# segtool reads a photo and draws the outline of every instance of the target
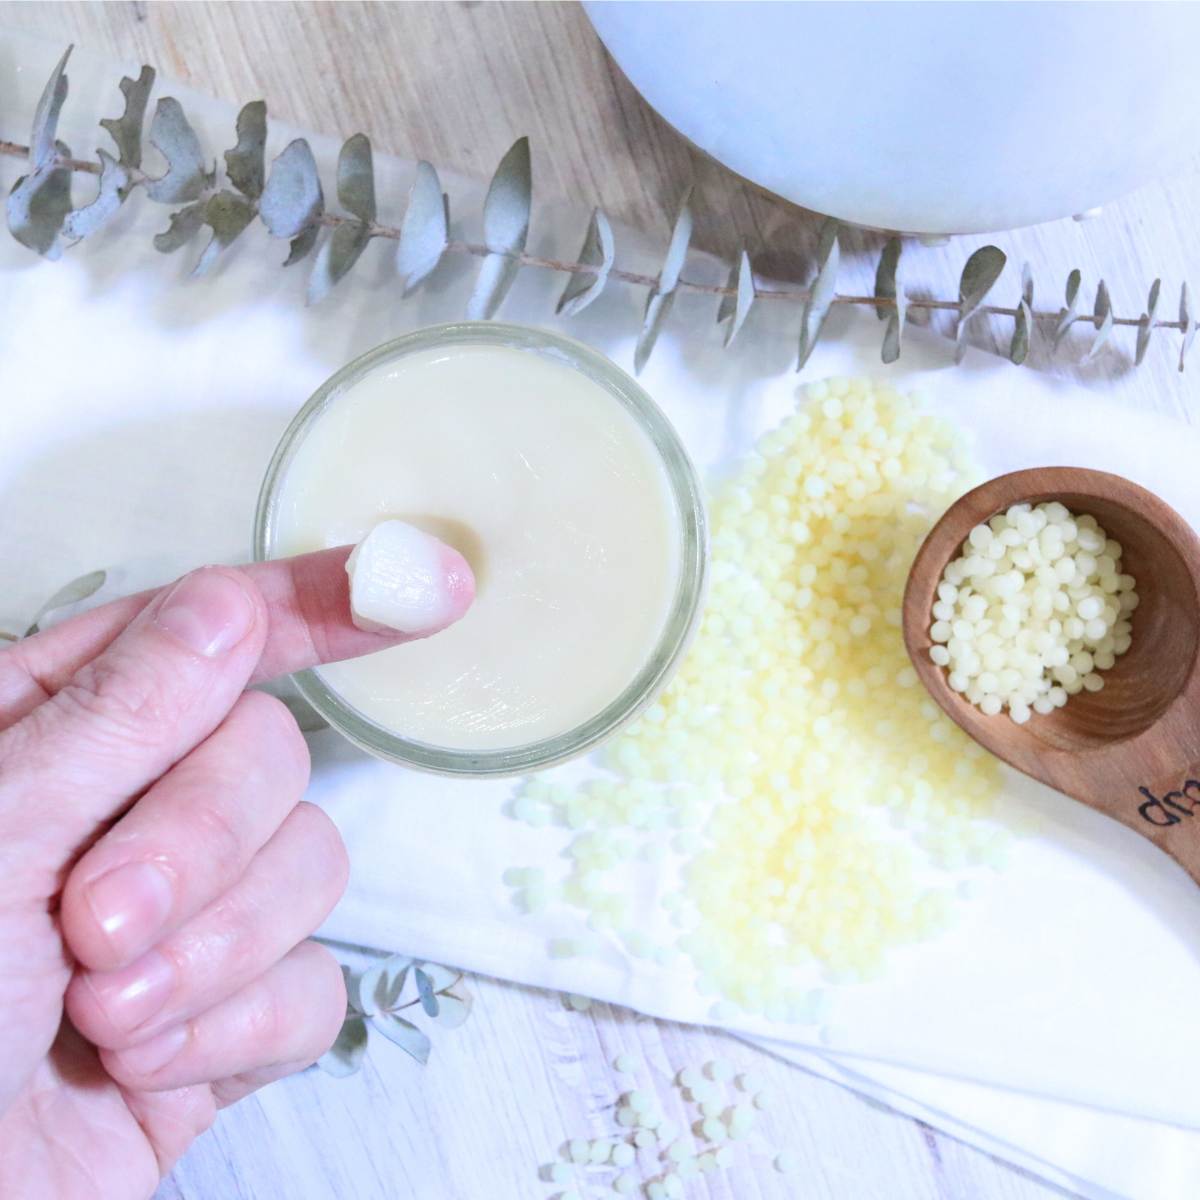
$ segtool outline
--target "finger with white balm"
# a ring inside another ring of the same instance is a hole
[[[351,613],[354,625],[367,632],[394,630],[417,636],[434,633],[462,617],[474,598],[475,580],[470,566],[458,551],[412,525],[395,519],[378,523],[353,550],[345,566],[350,578]]]

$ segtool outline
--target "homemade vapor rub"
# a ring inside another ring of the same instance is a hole
[[[517,900],[535,911],[559,897],[587,912],[589,932],[552,943],[551,953],[588,953],[615,936],[634,955],[691,960],[720,1017],[731,1006],[781,1019],[816,1020],[814,995],[796,986],[800,968],[815,960],[841,979],[877,972],[889,947],[925,937],[946,921],[955,891],[930,865],[954,869],[999,861],[1003,834],[985,819],[999,788],[999,768],[928,699],[905,655],[900,628],[902,594],[911,560],[930,525],[976,479],[957,430],[925,411],[920,401],[868,380],[835,380],[808,387],[798,411],[767,437],[712,502],[711,593],[697,638],[674,683],[607,754],[611,773],[574,789],[532,780],[516,803],[516,814],[536,825],[561,819],[574,831],[566,883],[528,879]],[[635,860],[667,854],[681,861],[680,881],[657,899],[670,920],[657,922],[637,897]]]

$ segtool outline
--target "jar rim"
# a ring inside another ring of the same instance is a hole
[[[581,342],[544,329],[489,321],[447,323],[423,328],[384,343],[352,360],[320,385],[288,425],[275,450],[261,485],[254,521],[253,560],[269,560],[275,538],[278,501],[286,473],[295,452],[317,421],[339,396],[381,365],[430,348],[478,345],[497,346],[542,354],[587,376],[622,406],[648,437],[663,468],[678,520],[680,563],[674,595],[655,649],[622,692],[591,718],[561,733],[517,746],[476,750],[450,748],[406,738],[378,723],[351,706],[312,669],[299,672],[292,677],[302,696],[328,724],[357,746],[381,758],[437,774],[472,777],[501,777],[540,770],[591,751],[635,718],[666,686],[692,640],[702,606],[707,578],[707,520],[702,489],[694,467],[673,424],[640,385],[605,356]]]

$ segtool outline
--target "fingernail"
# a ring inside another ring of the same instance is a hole
[[[400,520],[386,520],[375,526],[351,554],[345,566],[350,577],[351,614],[355,625],[367,632],[400,632],[419,636],[440,630],[463,616],[474,598],[475,580],[471,567],[457,550],[419,529]]]
[[[202,570],[189,575],[176,584],[163,601],[154,619],[157,625],[196,653],[210,657],[226,652],[239,643],[249,631],[254,619],[254,609],[245,587],[233,576],[216,570]]]
[[[186,1023],[174,1026],[142,1043],[128,1048],[118,1053],[121,1064],[132,1073],[138,1075],[149,1075],[160,1070],[180,1054],[189,1039],[189,1028]]]
[[[156,950],[144,955],[128,967],[116,972],[90,974],[85,978],[110,1021],[122,1031],[130,1031],[143,1024],[161,1010],[171,993],[174,982],[174,972],[170,962]]]
[[[101,876],[87,887],[86,897],[93,916],[121,961],[132,959],[154,943],[168,916],[173,902],[171,883],[165,873],[153,863],[137,862],[120,866]]]

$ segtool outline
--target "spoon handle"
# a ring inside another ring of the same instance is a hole
[[[1137,818],[1125,822],[1152,840],[1178,861],[1196,882],[1200,884],[1200,762],[1162,779],[1138,785],[1135,803]]]

